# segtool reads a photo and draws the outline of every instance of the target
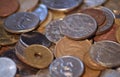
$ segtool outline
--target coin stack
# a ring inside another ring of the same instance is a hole
[[[120,28],[119,24],[120,16],[119,7],[120,5],[118,0],[109,0],[111,1],[103,0],[65,0],[9,0],[1,0],[0,5],[0,31],[1,29],[0,36],[1,36],[0,41],[0,48],[1,46],[0,55],[0,66],[3,70],[0,70],[0,77],[57,77],[119,77],[120,73],[119,69],[120,63],[119,59],[120,55],[119,56],[120,50]]]

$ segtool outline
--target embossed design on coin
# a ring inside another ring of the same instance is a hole
[[[28,32],[34,30],[37,26],[39,22],[39,16],[38,18],[35,14],[26,12],[19,12],[17,13],[16,13],[8,17],[5,21],[5,27],[4,25],[5,30],[9,31],[7,32],[15,33],[19,33]]]
[[[63,19],[63,21],[65,24],[66,25],[61,25],[60,28],[61,33],[66,36],[72,39],[76,40],[85,39],[93,35],[95,32],[97,28],[97,24],[94,18],[86,14],[78,13],[74,14],[69,15]]]
[[[69,56],[63,56],[65,57],[58,58],[52,62],[49,68],[51,76],[54,77],[78,77],[82,75],[84,68],[84,66],[81,60],[75,57]]]

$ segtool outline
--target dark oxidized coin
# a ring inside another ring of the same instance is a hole
[[[63,19],[63,21],[65,24],[66,25],[61,25],[60,28],[61,33],[66,36],[72,39],[76,40],[85,39],[93,35],[95,32],[97,28],[97,24],[94,18],[89,15],[80,13],[75,13],[77,14],[73,14],[69,15]]]
[[[31,31],[35,29],[38,25],[39,21],[39,16],[38,18],[35,14],[26,12],[19,12],[17,13],[16,13],[8,17],[5,21],[5,27],[4,25],[5,30],[9,31],[7,32],[16,33],[22,33]]]

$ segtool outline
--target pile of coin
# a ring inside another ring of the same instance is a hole
[[[120,12],[116,9],[108,8],[109,1],[105,0],[98,0],[100,1],[94,0],[93,1],[87,0],[66,0],[68,1],[62,0],[24,0],[1,0],[0,5],[0,30],[1,28],[0,37],[1,35],[0,42],[1,49],[0,52],[0,66],[3,70],[0,70],[0,77],[57,77],[119,77],[120,73],[119,69],[120,63],[119,59],[120,55],[120,25],[119,27]]]

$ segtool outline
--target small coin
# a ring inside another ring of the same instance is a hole
[[[19,12],[17,13],[16,13],[8,17],[5,21],[5,27],[4,25],[5,30],[9,31],[7,32],[15,33],[19,33],[28,32],[33,30],[38,26],[39,20],[39,16],[38,18],[35,14],[26,12]]]
[[[1,67],[0,73],[0,77],[14,77],[15,75],[17,70],[16,65],[13,60],[9,59],[11,58],[1,57],[0,60],[0,69]]]
[[[94,18],[89,15],[80,13],[75,13],[77,14],[73,14],[66,16],[63,20],[63,21],[65,24],[66,25],[61,25],[60,28],[61,33],[66,36],[70,38],[75,40],[79,40],[88,38],[94,34],[97,28],[97,24]]]
[[[97,42],[94,44],[92,46],[89,53],[92,60],[94,60],[94,61],[102,66],[110,68],[111,67],[119,66],[120,65],[120,61],[119,60],[120,54],[118,54],[120,51],[120,44],[117,43],[112,41],[104,40],[105,41],[101,41]]]
[[[75,57],[69,56],[66,56],[58,58],[52,62],[49,68],[51,76],[54,77],[78,77],[82,75],[84,70],[84,66],[81,60]]]
[[[115,35],[118,43],[119,42],[120,44],[120,27],[116,30],[116,34]]]
[[[63,21],[59,19],[58,19],[56,20],[55,20],[51,22],[46,26],[46,30],[45,35],[50,41],[55,43],[61,39],[64,35],[61,34],[60,29],[59,27],[63,25],[64,25]]]
[[[54,53],[57,58],[60,57],[70,55],[70,56],[74,56],[82,60],[83,60],[83,58],[86,52],[87,53],[88,52],[91,46],[91,42],[88,40],[78,41],[72,40],[68,38],[65,37],[63,38],[56,44],[55,51]]]
[[[48,10],[46,6],[43,4],[39,4],[33,11],[33,13],[37,15],[39,18],[41,22],[39,23],[41,23],[46,19],[48,14]]]
[[[46,0],[42,0],[40,1],[44,4],[50,9],[58,11],[69,11],[75,8],[81,4],[82,2],[82,0],[66,0],[68,1],[64,0],[50,0],[52,1]]]
[[[51,77],[49,70],[50,69],[42,69],[44,70],[39,70],[36,75],[36,77]]]
[[[20,4],[20,8],[19,8],[18,12],[23,12],[32,11],[37,5],[39,0],[18,0]]]
[[[18,7],[19,9],[19,4],[17,0],[0,0],[0,17],[5,17],[10,15],[17,11]]]
[[[91,8],[86,9],[82,10],[79,12],[87,14],[93,17],[96,21],[99,26],[100,26],[105,22],[106,18],[105,14],[104,13],[104,12],[99,9]]]

